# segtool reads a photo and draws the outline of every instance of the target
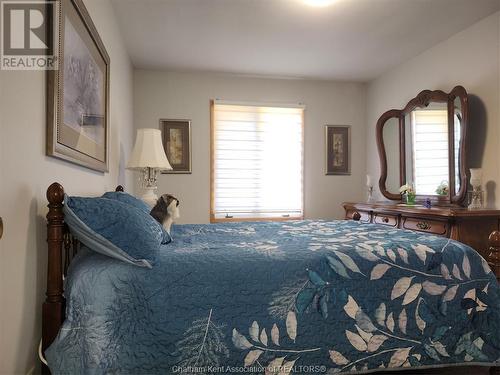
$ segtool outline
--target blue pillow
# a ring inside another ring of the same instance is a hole
[[[151,208],[148,204],[141,200],[127,193],[123,192],[118,192],[114,191],[112,192],[107,192],[102,195],[102,198],[106,198],[116,200],[121,202],[126,203],[143,211],[149,214],[151,210]]]
[[[64,206],[65,221],[76,238],[93,250],[135,265],[151,268],[159,252],[163,237],[163,227],[148,213],[121,201],[104,198],[65,197]]]
[[[151,208],[148,204],[141,200],[127,193],[123,192],[107,192],[101,198],[105,198],[119,201],[128,204],[149,214],[151,213]],[[162,244],[166,244],[171,243],[172,239],[169,233],[161,226],[163,233]]]

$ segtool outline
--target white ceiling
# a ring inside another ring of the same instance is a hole
[[[138,68],[190,71],[207,71],[288,77],[366,81],[373,79],[392,67],[416,55],[500,9],[500,0],[337,0],[327,7],[313,7],[306,4],[306,0],[112,0],[133,65]]]

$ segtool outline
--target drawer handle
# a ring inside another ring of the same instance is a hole
[[[429,223],[425,222],[418,222],[416,226],[418,226],[416,227],[422,230],[427,230],[431,229],[431,225]]]
[[[356,212],[353,213],[352,218],[355,221],[360,221],[361,217],[361,214],[360,213],[356,211]]]
[[[385,223],[388,223],[389,222],[389,218],[385,217],[381,220]]]

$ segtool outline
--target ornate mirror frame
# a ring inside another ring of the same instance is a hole
[[[382,114],[376,125],[376,134],[377,144],[380,162],[381,173],[379,181],[379,187],[381,192],[387,199],[394,200],[401,200],[401,195],[389,192],[386,187],[387,175],[388,174],[386,148],[383,137],[383,129],[388,120],[395,117],[399,122],[399,169],[400,185],[404,185],[406,181],[405,116],[417,108],[427,107],[431,102],[443,103],[447,103],[448,117],[448,133],[449,145],[454,145],[454,102],[456,98],[460,98],[462,115],[461,122],[461,140],[459,148],[460,187],[458,191],[455,191],[455,184],[449,183],[449,194],[445,202],[441,197],[433,196],[417,195],[418,200],[429,198],[436,203],[445,203],[448,205],[461,205],[465,199],[467,190],[466,159],[466,138],[468,123],[468,96],[464,87],[460,86],[456,86],[450,93],[446,93],[440,90],[423,90],[414,98],[408,102],[404,109],[399,110],[395,109],[389,110]],[[454,147],[449,147],[449,160],[454,162],[449,162],[449,181],[455,181]]]

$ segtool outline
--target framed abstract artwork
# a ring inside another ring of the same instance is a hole
[[[161,173],[170,174],[182,174],[180,173],[191,174],[191,120],[171,119],[160,119],[160,128],[162,132],[163,145],[168,159],[173,169],[168,171],[164,171]]]
[[[326,164],[325,173],[327,175],[351,175],[350,164],[350,147],[351,139],[350,132],[350,126],[343,126],[325,125]]]
[[[62,159],[102,172],[108,171],[109,153],[109,86],[110,60],[103,43],[82,0],[62,0],[60,8],[60,25],[58,39],[59,47],[59,70],[48,71],[47,88],[47,142],[46,147],[47,155]]]

